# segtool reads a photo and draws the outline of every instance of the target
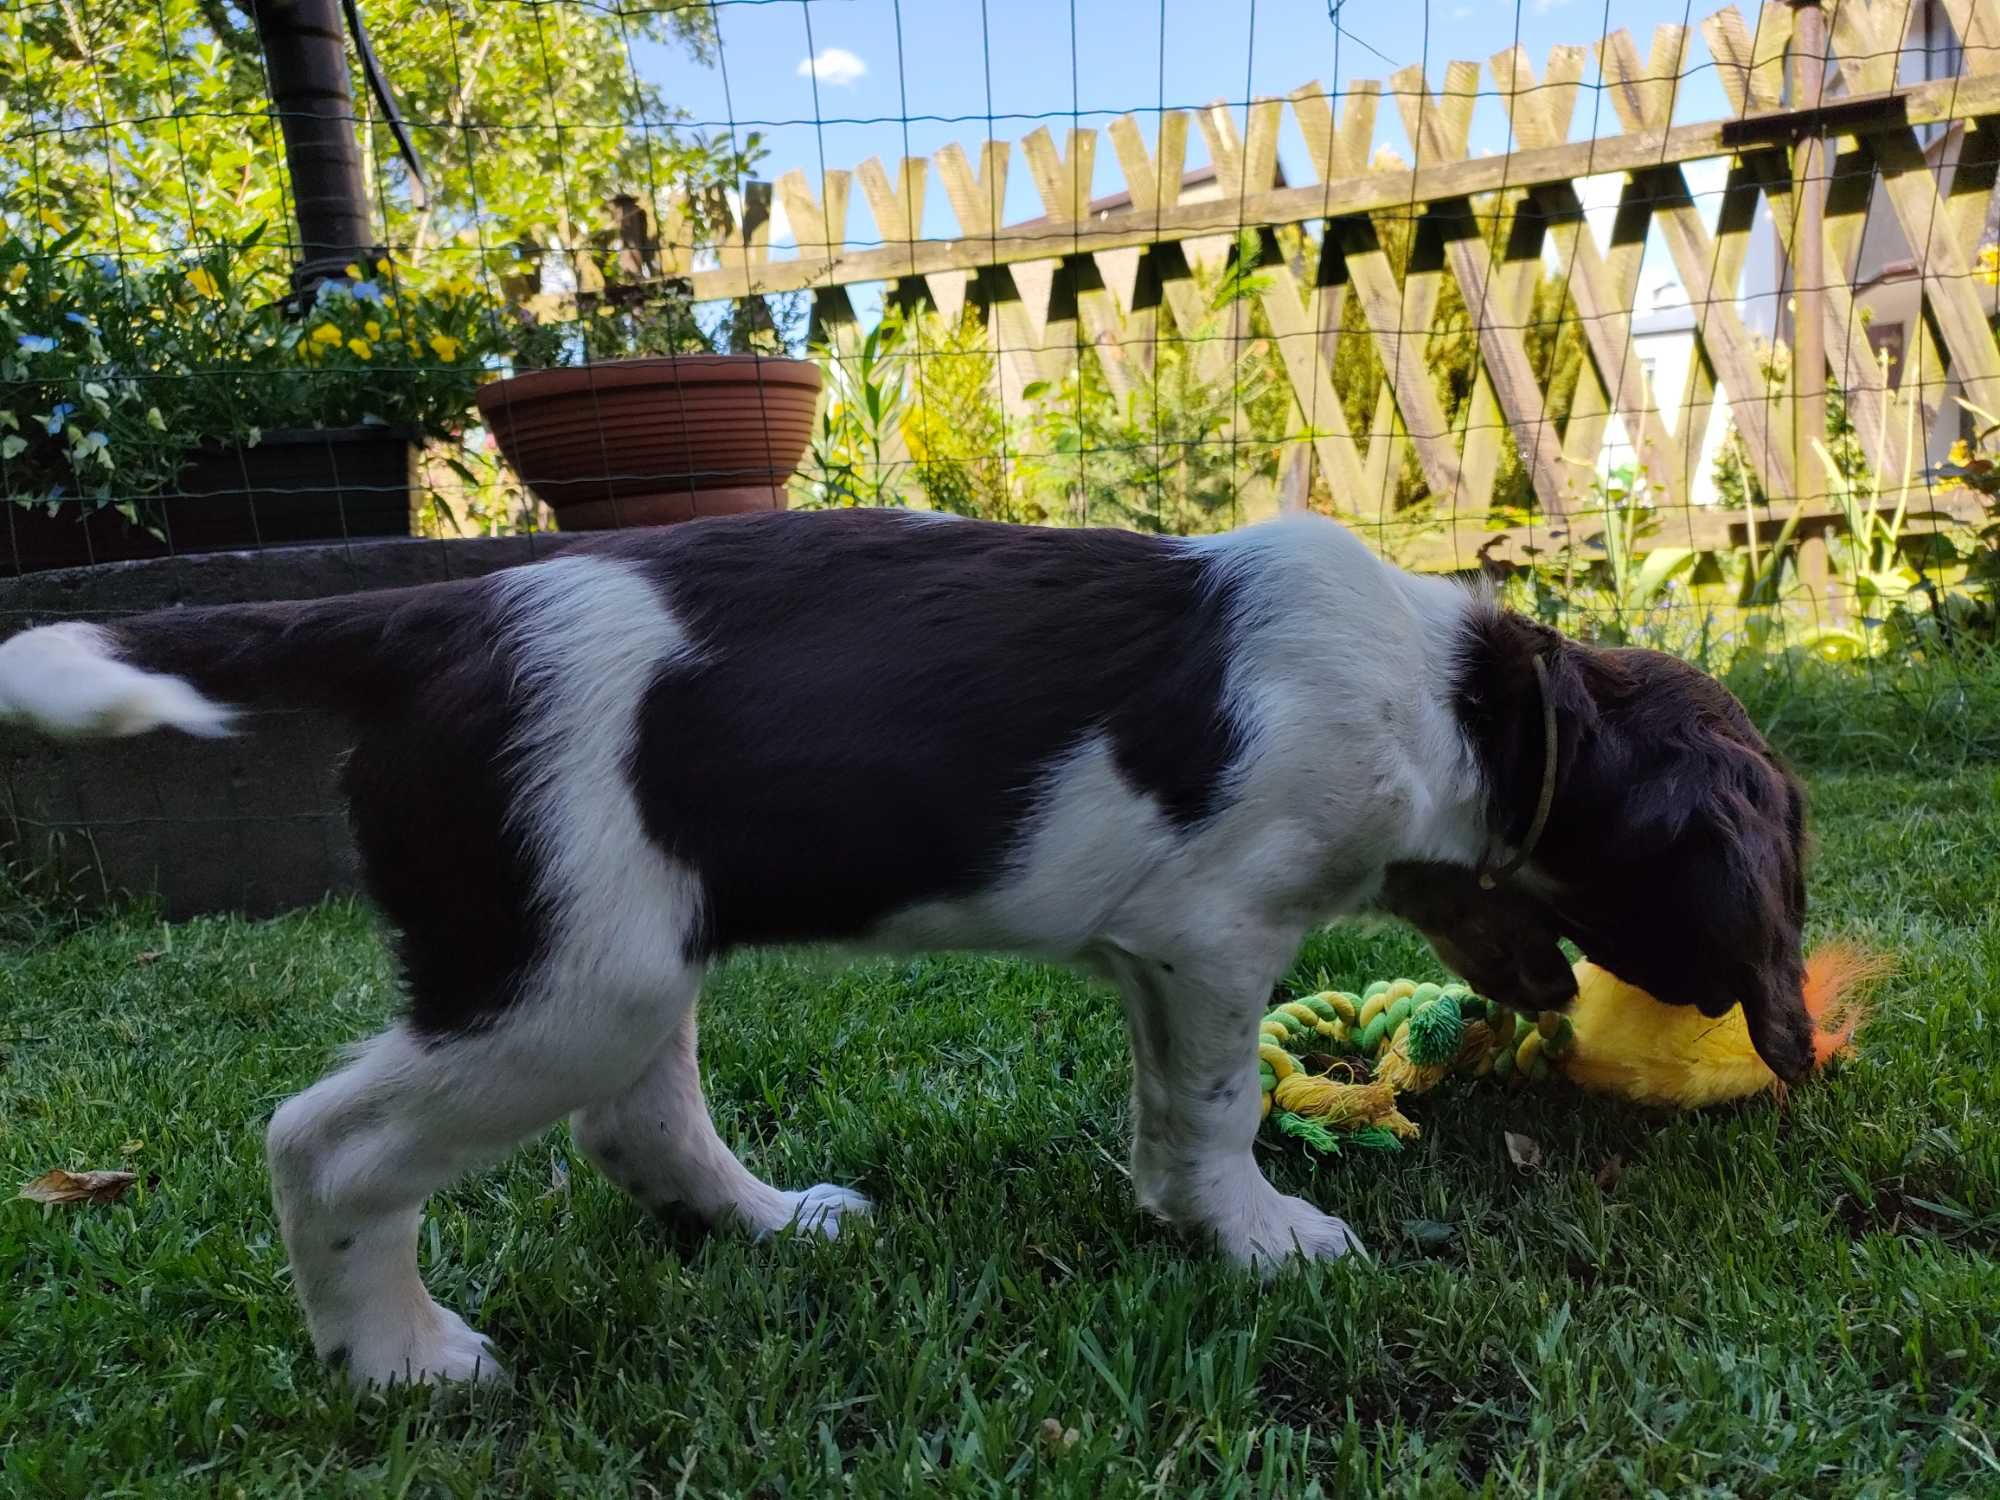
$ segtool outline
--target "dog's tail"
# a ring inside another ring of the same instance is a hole
[[[479,579],[309,601],[160,610],[105,624],[66,622],[26,630],[0,644],[0,722],[20,723],[64,739],[132,736],[168,728],[203,737],[226,736],[244,711],[272,707],[324,707],[359,721],[392,707],[412,685],[469,646],[480,614],[469,593]]]

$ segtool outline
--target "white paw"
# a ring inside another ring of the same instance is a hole
[[[781,1193],[789,1213],[777,1229],[794,1228],[803,1233],[813,1233],[830,1240],[839,1237],[843,1216],[866,1217],[872,1208],[869,1200],[857,1192],[831,1184],[821,1183],[800,1191]]]
[[[490,1342],[454,1313],[434,1303],[404,1326],[335,1343],[326,1353],[327,1363],[356,1385],[439,1384],[455,1382],[506,1383],[509,1377],[495,1356]]]
[[[1339,1258],[1352,1252],[1367,1257],[1359,1237],[1340,1219],[1323,1213],[1305,1200],[1269,1190],[1268,1197],[1260,1197],[1230,1222],[1215,1227],[1220,1248],[1233,1259],[1269,1277],[1292,1257],[1310,1260]]]

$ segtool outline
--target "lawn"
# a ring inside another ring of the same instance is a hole
[[[107,921],[77,930],[24,928],[0,955],[0,1180],[10,1187],[52,1167],[134,1167],[141,1184],[115,1206],[0,1205],[0,1489],[10,1495],[237,1494],[978,1494],[1845,1495],[2000,1494],[2000,1136],[2000,768],[1978,760],[1929,770],[1816,772],[1815,927],[1891,947],[1902,961],[1859,1056],[1790,1101],[1674,1118],[1482,1082],[1416,1101],[1424,1138],[1398,1158],[1355,1154],[1320,1165],[1281,1145],[1265,1158],[1275,1180],[1347,1216],[1377,1259],[1298,1271],[1260,1288],[1136,1215],[1123,1174],[1126,1062],[1115,1000],[1049,967],[967,958],[861,962],[777,955],[732,963],[708,991],[704,1063],[722,1131],[780,1183],[853,1182],[878,1201],[874,1223],[832,1245],[793,1239],[762,1248],[656,1221],[597,1176],[558,1129],[431,1205],[422,1251],[434,1291],[493,1335],[518,1378],[510,1392],[352,1394],[311,1358],[267,1205],[260,1128],[274,1105],[393,1011],[392,976],[365,914],[342,905],[272,923]],[[1320,937],[1300,962],[1348,981],[1434,968],[1410,935],[1380,927]],[[1533,1176],[1509,1166],[1502,1130],[1534,1135],[1548,1159]]]

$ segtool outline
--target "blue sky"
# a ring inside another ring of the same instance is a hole
[[[774,179],[789,168],[852,167],[869,156],[930,155],[952,140],[975,152],[987,134],[1013,140],[1046,123],[1060,144],[1072,123],[1101,129],[1120,112],[1137,111],[1150,137],[1153,111],[1289,91],[1314,79],[1336,93],[1360,78],[1385,79],[1398,66],[1421,62],[1435,89],[1452,58],[1480,61],[1518,40],[1541,73],[1551,43],[1587,44],[1617,25],[1630,28],[1644,55],[1655,23],[1699,21],[1684,5],[1620,3],[1613,16],[1604,0],[1348,0],[1335,27],[1324,0],[980,0],[721,0],[722,66],[705,69],[666,49],[649,49],[638,62],[674,103],[714,129],[762,130],[770,151],[757,175]],[[1680,121],[1714,117],[1728,108],[1698,38],[1690,59],[1696,66],[1675,111]],[[1506,122],[1498,99],[1485,97],[1476,109],[1471,146],[1475,154],[1507,150]],[[1608,100],[1588,86],[1578,102],[1572,138],[1617,132]],[[1010,175],[1005,216],[1012,222],[1040,212],[1031,180],[1017,152]],[[1288,110],[1280,153],[1291,181],[1307,180],[1304,148]],[[952,235],[956,226],[933,174],[923,228],[931,235]],[[1114,192],[1124,185],[1108,141],[1099,141],[1093,192]],[[857,183],[848,228],[850,242],[874,242],[872,222]],[[1410,155],[1395,110],[1385,100],[1375,139]],[[1206,159],[1197,133],[1191,133],[1190,166]]]

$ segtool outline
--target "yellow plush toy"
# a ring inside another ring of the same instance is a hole
[[[1278,1129],[1324,1151],[1346,1143],[1391,1149],[1418,1132],[1398,1107],[1398,1096],[1425,1092],[1451,1074],[1500,1075],[1520,1084],[1556,1074],[1577,1085],[1644,1104],[1693,1109],[1784,1087],[1756,1053],[1740,1007],[1714,1019],[1688,1007],[1666,1005],[1587,961],[1575,965],[1579,993],[1567,1013],[1548,1012],[1530,1022],[1460,986],[1379,981],[1358,995],[1329,990],[1281,1005],[1263,1020],[1260,1056],[1265,1115]],[[1886,963],[1846,944],[1828,944],[1808,956],[1803,999],[1815,1026],[1815,1067],[1847,1049],[1865,1013],[1856,996],[1861,987],[1884,973]]]

